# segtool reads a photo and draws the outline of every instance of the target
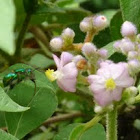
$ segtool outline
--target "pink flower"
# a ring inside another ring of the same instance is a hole
[[[55,55],[53,55],[53,57],[57,67],[57,71],[54,72],[51,70],[46,71],[46,74],[48,78],[52,80],[52,81],[56,79],[57,81],[58,86],[65,91],[71,92],[75,92],[76,90],[76,83],[77,79],[76,78],[78,74],[78,71],[74,62],[72,62],[73,56],[72,54],[65,52],[64,51],[61,55],[60,59]]]
[[[106,65],[104,61],[104,64],[100,66],[102,67],[97,71],[97,75],[91,75],[88,77],[88,81],[90,84],[90,88],[94,95],[95,101],[101,106],[105,106],[109,105],[114,101],[119,101],[121,100],[122,92],[123,89],[133,85],[134,84],[134,80],[133,78],[129,76],[127,65],[126,63],[120,63],[116,64],[112,63],[106,63]]]

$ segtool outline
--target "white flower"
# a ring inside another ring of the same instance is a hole
[[[116,64],[112,63],[108,64],[110,63],[104,63],[99,70],[98,70],[96,75],[90,75],[88,78],[89,84],[90,82],[90,88],[94,95],[94,98],[97,103],[101,106],[106,106],[112,104],[113,101],[120,101],[123,89],[133,85],[134,83],[134,79],[131,77],[130,76],[128,72],[128,68],[126,63],[120,63]]]

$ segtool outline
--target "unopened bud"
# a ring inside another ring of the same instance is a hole
[[[140,41],[140,34],[138,34],[136,38],[139,43]]]
[[[137,33],[137,29],[135,25],[131,22],[127,21],[126,21],[122,24],[121,31],[122,36],[126,37],[130,37],[136,35]]]
[[[122,52],[122,53],[126,54],[130,51],[134,51],[135,49],[135,44],[128,39],[123,39],[121,43],[121,47],[120,48]]]
[[[74,38],[75,34],[73,30],[69,28],[67,28],[63,30],[62,34],[62,38],[65,38],[63,39],[68,38]]]
[[[83,56],[79,55],[78,55],[74,57],[72,61],[76,64],[76,67],[80,70],[84,70],[85,69],[87,65],[87,61],[86,60]]]
[[[76,63],[81,60],[85,60],[85,58],[84,57],[80,55],[75,55],[77,56],[73,57],[72,61],[75,63]]]
[[[99,56],[103,58],[107,58],[108,54],[108,51],[105,49],[99,49],[98,52]]]
[[[117,51],[119,52],[120,51],[121,41],[122,40],[120,40],[116,41],[113,45],[113,46],[116,50]]]
[[[100,30],[104,29],[107,25],[107,18],[105,16],[101,15],[98,15],[94,17],[93,20],[93,27],[98,30]]]
[[[101,106],[95,106],[94,111],[96,113],[102,113],[103,109]]]
[[[128,63],[129,67],[130,68],[132,72],[136,73],[140,71],[140,62],[136,59],[132,60],[131,59]]]
[[[60,51],[63,46],[63,39],[60,37],[56,37],[54,38],[50,41],[50,45],[53,49],[57,51],[58,51],[59,49]]]
[[[92,17],[87,17],[83,19],[80,23],[80,30],[83,32],[87,32],[91,30],[92,30],[93,26],[92,25]]]
[[[95,53],[96,51],[97,50],[95,45],[89,42],[88,42],[84,44],[82,48],[82,51],[85,56],[89,56]]]
[[[134,96],[137,95],[138,91],[138,89],[134,86],[132,86],[127,89],[131,92],[130,93],[134,95]]]
[[[138,57],[138,52],[134,51],[130,51],[128,54],[128,60],[135,59]]]

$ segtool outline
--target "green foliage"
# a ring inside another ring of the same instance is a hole
[[[118,11],[113,17],[110,24],[110,30],[111,36],[113,40],[117,40],[122,38],[122,36],[120,32],[122,23],[123,23],[122,15],[120,11]]]
[[[6,122],[9,132],[18,138],[22,138],[23,137],[28,133],[40,125],[47,119],[52,115],[55,110],[57,106],[57,100],[55,95],[55,91],[52,84],[48,81],[45,75],[40,72],[36,71],[35,72],[37,88],[35,92],[35,85],[30,81],[25,81],[17,85],[14,89],[9,91],[9,95],[13,100],[22,105],[30,107],[30,110],[27,111],[23,113],[7,113],[5,114],[6,118]],[[29,67],[27,65],[19,64],[18,65],[14,65],[14,66],[9,69],[12,70],[10,69],[25,68]]]
[[[1,99],[0,104],[0,111],[13,112],[20,112],[25,111],[29,109],[29,107],[23,107],[19,105],[15,102],[12,100],[11,99],[4,91],[0,86],[0,101]]]
[[[0,139],[3,140],[19,140],[17,138],[9,134],[4,131],[0,130]]]
[[[115,62],[126,61],[126,56],[123,55],[115,51],[113,47],[114,42],[122,38],[120,31],[122,23],[126,20],[131,21],[137,26],[140,32],[140,8],[138,0],[120,0],[121,12],[119,9],[119,2],[116,0],[72,0],[0,0],[0,6],[1,10],[0,17],[1,21],[0,24],[0,59],[0,70],[3,71],[0,75],[1,79],[8,73],[20,68],[32,68],[35,75],[35,83],[28,78],[21,81],[15,81],[17,83],[13,89],[4,89],[2,83],[0,83],[0,128],[7,129],[8,133],[0,130],[0,140],[15,140],[19,139],[38,140],[48,140],[52,139],[57,140],[91,140],[92,138],[96,140],[105,140],[105,132],[104,128],[101,124],[89,125],[85,125],[90,123],[88,122],[95,114],[94,109],[93,95],[89,89],[89,85],[85,82],[87,84],[83,84],[81,79],[77,83],[77,88],[75,93],[65,92],[58,88],[57,82],[50,82],[45,76],[44,71],[49,68],[55,70],[54,62],[51,58],[53,53],[59,56],[61,52],[55,53],[49,47],[49,40],[55,36],[59,36],[64,28],[69,27],[75,31],[74,43],[83,43],[86,35],[86,33],[81,32],[79,26],[80,21],[85,17],[92,16],[97,12],[106,16],[108,20],[108,27],[94,36],[93,42],[97,47],[98,49],[103,48],[108,49],[108,59],[112,60]],[[74,112],[78,113],[81,115],[71,118],[66,118],[64,117],[73,113]],[[140,122],[137,118],[134,123],[134,128],[140,129]],[[15,46],[15,41],[18,40],[20,45]],[[88,72],[81,73],[87,78]],[[31,17],[31,19],[24,22],[26,17]],[[19,41],[19,32],[22,36]],[[46,125],[48,118],[50,122]],[[29,28],[21,28],[25,26]],[[15,50],[16,49],[16,53],[14,54]],[[75,54],[74,51],[71,52]],[[62,120],[60,119],[62,115]],[[51,119],[56,121],[51,121]],[[16,63],[20,62],[20,64]]]
[[[97,124],[87,130],[83,132],[84,126],[83,124],[72,124],[67,126],[63,129],[56,135],[54,140],[91,140],[91,138],[93,138],[97,140],[105,140],[105,132],[103,126],[101,124]]]
[[[110,43],[106,45],[103,47],[101,47],[107,50],[108,50],[108,57],[109,57],[115,53],[115,49],[113,47],[114,42],[110,42]]]
[[[12,0],[7,0],[5,1],[1,0],[0,3],[0,10],[1,8],[0,17],[1,20],[0,25],[0,49],[11,55],[13,55],[15,51],[14,35],[14,34],[13,30],[14,32],[15,16],[15,8]]]
[[[129,21],[133,22],[137,27],[140,32],[140,18],[139,14],[140,16],[140,11],[139,0],[120,0],[120,5],[122,12],[123,20],[126,21],[126,20]]]
[[[134,122],[134,124],[133,124],[136,129],[140,130],[140,120],[138,119],[137,118]]]
[[[69,136],[71,132],[75,127],[79,125],[80,124],[71,124],[69,125],[64,128],[55,136],[54,140],[68,140]]]
[[[29,64],[38,68],[46,68],[52,65],[54,65],[54,61],[53,60],[48,58],[43,55],[39,54],[37,54],[33,56],[29,62]],[[38,61],[39,60],[41,61]]]
[[[93,40],[94,44],[99,48],[101,48],[111,42],[112,40],[110,33],[110,32],[109,28],[106,28],[106,29],[100,32],[98,32],[100,33],[96,35]]]

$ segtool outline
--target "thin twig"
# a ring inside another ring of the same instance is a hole
[[[39,44],[39,45],[46,55],[47,56],[50,58],[51,56],[50,48],[48,47],[50,47],[48,38],[47,38],[45,34],[40,27],[36,26],[32,26],[30,29],[30,32],[34,35],[36,40]]]
[[[82,112],[78,111],[76,112],[70,113],[62,115],[56,116],[53,117],[44,122],[43,125],[47,126],[47,125],[58,122],[68,120],[75,118],[84,116],[84,114]]]
[[[30,29],[30,32],[38,39],[47,47],[49,46],[49,41],[45,34],[40,27],[36,26],[32,26]]]

